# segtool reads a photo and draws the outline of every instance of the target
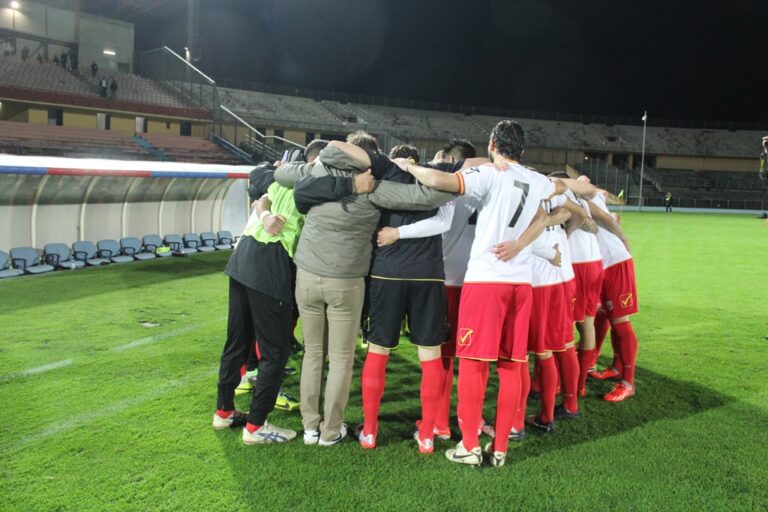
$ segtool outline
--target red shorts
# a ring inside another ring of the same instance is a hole
[[[456,338],[459,313],[459,307],[462,287],[458,286],[445,286],[445,294],[447,306],[447,320],[450,331],[448,339],[441,347],[441,356],[453,358],[456,354]]]
[[[532,352],[538,356],[548,351],[561,351],[565,349],[565,339],[563,326],[565,311],[565,289],[562,283],[532,288],[532,307],[528,341],[528,351]]]
[[[611,266],[605,269],[602,287],[602,304],[609,318],[613,319],[628,315],[634,314],[638,312],[638,302],[633,260],[629,259]]]
[[[583,321],[587,315],[593,317],[596,315],[597,307],[600,302],[600,297],[603,278],[602,260],[593,262],[575,263],[573,265],[576,281],[576,300],[574,306],[574,320],[579,322]]]
[[[530,284],[482,283],[466,283],[462,288],[459,311],[459,317],[456,341],[456,357],[492,361],[503,359],[523,362],[527,360],[526,353],[532,298],[532,290]]]
[[[565,344],[574,340],[574,310],[576,298],[576,279],[572,279],[564,284],[564,323],[563,327]]]

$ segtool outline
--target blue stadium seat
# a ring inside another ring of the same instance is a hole
[[[153,234],[145,235],[142,240],[145,250],[153,253],[159,257],[168,257],[173,254],[170,252],[157,252],[158,248],[164,247],[163,241],[159,235]]]
[[[156,256],[154,251],[150,252],[146,251],[139,239],[135,237],[125,237],[120,240],[121,251],[127,256],[131,256],[137,260],[145,260],[154,259]]]
[[[75,269],[85,267],[85,262],[77,259],[73,259],[69,248],[66,244],[60,243],[51,243],[44,246],[43,258],[46,263],[52,265],[57,268],[66,269]]]
[[[215,246],[217,250],[228,250],[232,249],[234,243],[234,239],[230,231],[218,231],[217,235],[218,237],[218,244]]]
[[[55,269],[52,265],[41,263],[40,260],[37,249],[30,247],[12,248],[10,254],[11,260],[14,267],[21,270],[25,273],[32,274],[38,274],[52,271]]]
[[[14,277],[19,275],[23,275],[24,272],[22,270],[15,268],[10,268],[10,259],[8,254],[0,250],[0,278]]]
[[[185,247],[182,237],[177,234],[167,234],[164,238],[164,242],[175,254],[186,255],[196,253],[197,251],[195,248]]]
[[[77,241],[72,244],[72,250],[75,260],[83,262],[90,266],[108,265],[110,262],[109,260],[98,256],[97,249],[94,243],[89,241]]]
[[[215,251],[216,249],[217,238],[215,234],[211,232],[202,232],[200,235],[201,244],[198,248],[199,251],[204,252],[208,252]]]
[[[110,239],[102,240],[97,242],[98,253],[100,257],[109,259],[112,263],[125,263],[134,261],[134,257],[123,254],[117,241]]]

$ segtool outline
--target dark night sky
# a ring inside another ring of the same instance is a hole
[[[200,68],[216,79],[226,78],[411,99],[560,112],[639,116],[645,108],[656,118],[731,121],[768,121],[768,58],[768,0],[740,0],[693,2],[686,0],[613,1],[605,0],[220,0],[201,0],[198,25]],[[173,0],[151,15],[136,19],[136,45],[141,51],[164,43],[182,52],[186,39],[185,1]]]

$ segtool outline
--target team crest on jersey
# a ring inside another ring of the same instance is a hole
[[[620,295],[620,304],[622,309],[628,308],[633,306],[633,292],[632,294],[631,292],[626,294]]]
[[[460,328],[458,334],[458,345],[465,346],[470,346],[472,342],[472,338],[474,331],[473,329],[465,328]]]
[[[605,302],[605,306],[608,311],[612,311],[613,309],[613,305],[612,301],[609,300]]]

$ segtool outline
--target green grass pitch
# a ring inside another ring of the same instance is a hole
[[[532,435],[523,443],[511,444],[505,468],[475,468],[451,465],[442,452],[453,444],[437,441],[435,455],[421,456],[411,436],[419,411],[419,368],[414,348],[406,344],[391,357],[381,417],[379,448],[365,452],[351,439],[329,449],[303,445],[300,439],[283,446],[243,446],[239,431],[214,431],[210,425],[215,403],[216,370],[225,335],[227,283],[222,271],[229,254],[220,253],[0,281],[0,511],[221,510],[768,510],[768,227],[753,217],[733,215],[634,213],[623,218],[636,261],[641,312],[633,321],[640,341],[636,396],[623,404],[607,404],[597,398],[610,384],[589,382],[590,396],[582,402],[584,417],[571,423],[562,422],[553,436]],[[359,350],[347,420],[352,426],[362,419],[359,380],[363,352]],[[275,412],[270,418],[275,424],[301,430],[299,413]],[[496,383],[492,380],[485,416],[491,419]],[[286,377],[285,389],[298,394],[298,375]],[[611,349],[608,343],[600,365],[607,363]]]

